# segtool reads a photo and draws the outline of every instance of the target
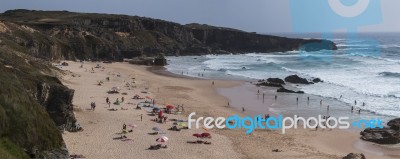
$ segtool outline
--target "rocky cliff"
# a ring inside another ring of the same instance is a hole
[[[73,90],[69,89],[61,84],[61,83],[56,77],[60,72],[54,68],[45,61],[37,58],[33,58],[25,53],[19,52],[5,45],[0,45],[0,107],[0,158],[4,159],[13,158],[27,158],[31,157],[44,158],[68,158],[68,152],[61,136],[60,129],[66,124],[70,123],[70,125],[76,122],[72,109],[72,102]]]
[[[26,52],[33,56],[38,57],[55,60],[66,59],[70,60],[81,59],[97,59],[120,60],[124,58],[129,58],[141,56],[153,56],[163,53],[166,55],[191,55],[235,53],[260,52],[289,51],[303,49],[307,51],[314,51],[324,49],[337,49],[335,44],[331,41],[314,39],[309,40],[280,37],[246,32],[233,29],[194,24],[183,25],[176,23],[142,17],[121,15],[78,13],[63,11],[41,11],[19,10],[11,10],[4,13],[0,14],[0,40],[7,44]]]

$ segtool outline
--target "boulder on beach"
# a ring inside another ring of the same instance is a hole
[[[391,120],[390,120],[387,125],[390,127],[380,128],[368,128],[361,132],[360,131],[361,139],[363,140],[380,144],[396,144],[400,143],[400,131],[398,126],[400,119],[400,118],[395,119]]]
[[[400,131],[400,118],[398,118],[396,119],[390,120],[387,124],[390,128],[391,129]]]
[[[297,91],[289,90],[285,88],[282,87],[278,89],[277,92],[293,93],[297,93],[302,94],[305,92],[301,91]]]
[[[298,75],[289,75],[291,76],[287,76],[284,80],[287,82],[299,84],[311,84],[307,79],[299,77]]]
[[[351,153],[346,156],[341,159],[366,159],[365,155],[362,153],[357,154],[355,153]]]

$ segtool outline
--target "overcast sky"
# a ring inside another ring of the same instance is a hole
[[[295,30],[293,24],[293,11],[290,0],[62,0],[0,0],[0,13],[12,9],[52,10],[65,10],[77,12],[111,13],[118,14],[136,15],[161,19],[185,24],[194,22],[240,29],[247,31],[251,31],[264,33],[281,32],[292,32]],[[380,0],[381,18],[383,20],[372,25],[357,27],[358,31],[387,32],[400,32],[400,22],[398,21],[400,13],[400,0]],[[335,1],[354,1],[353,4],[345,4],[348,6],[354,5],[358,0],[337,0]],[[326,3],[325,0],[302,0],[305,1],[310,1]],[[303,17],[309,20],[316,17]],[[320,8],[316,4],[313,8]],[[342,30],[347,28],[338,28],[338,30]],[[373,2],[379,0],[369,0]],[[367,0],[359,0],[360,1],[369,1]]]

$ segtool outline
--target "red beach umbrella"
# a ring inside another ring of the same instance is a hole
[[[192,135],[196,137],[198,138],[202,136],[201,134],[196,133]]]
[[[167,105],[166,108],[169,109],[174,109],[174,106],[172,105]]]
[[[209,133],[203,133],[202,132],[201,137],[206,138],[211,138],[211,134]]]

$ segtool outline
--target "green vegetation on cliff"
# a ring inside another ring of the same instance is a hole
[[[1,71],[0,81],[0,158],[4,159],[11,158],[28,158],[27,152],[30,154],[37,150],[38,152],[51,151],[54,149],[60,149],[62,145],[62,137],[54,122],[50,117],[46,110],[35,98],[37,83],[45,81],[50,83],[55,82],[48,79],[52,79],[47,76],[52,73],[46,65],[43,65],[41,60],[30,58],[28,55],[20,53],[4,47],[0,47],[0,73]]]

